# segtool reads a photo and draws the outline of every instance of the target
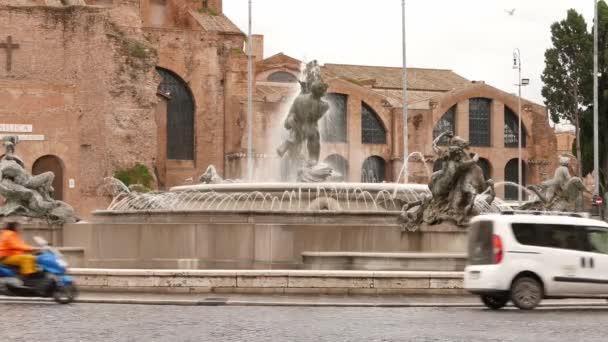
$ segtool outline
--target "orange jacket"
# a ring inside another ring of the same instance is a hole
[[[0,257],[3,257],[17,255],[32,251],[34,248],[23,241],[17,232],[7,229],[2,229],[0,236]]]

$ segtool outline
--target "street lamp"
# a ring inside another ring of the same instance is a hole
[[[595,200],[600,196],[599,157],[599,134],[598,129],[599,125],[598,118],[599,105],[598,100],[598,79],[599,75],[598,68],[598,28],[599,24],[598,9],[598,1],[594,0],[594,53],[593,86],[594,100],[593,109],[594,107],[593,116],[593,136],[594,158],[594,171],[595,169],[593,196]],[[602,210],[601,206],[598,206],[598,212],[601,218],[602,216]]]
[[[408,183],[408,176],[409,172],[408,167],[409,146],[408,137],[408,114],[407,91],[407,71],[406,48],[406,9],[405,0],[402,0],[402,47],[403,69],[403,133],[404,173],[404,183]]]
[[[522,79],[521,74],[521,55],[520,51],[517,47],[513,54],[513,68],[518,70],[518,84],[517,82],[518,90],[518,186],[518,201],[521,206],[522,199],[522,190],[523,184],[522,167],[522,124],[521,87],[529,85],[530,81],[528,78]]]
[[[247,179],[252,182],[253,179],[253,137],[252,139],[253,131],[253,69],[252,46],[252,0],[249,0],[248,15],[248,29],[247,44],[248,66],[248,86],[247,109]]]

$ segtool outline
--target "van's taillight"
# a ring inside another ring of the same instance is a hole
[[[502,242],[501,238],[497,235],[493,235],[493,249],[494,263],[497,264],[501,263],[501,262],[503,258],[503,249]]]

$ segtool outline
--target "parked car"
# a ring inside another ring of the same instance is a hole
[[[500,309],[510,301],[518,308],[526,310],[535,309],[544,298],[608,298],[608,224],[602,221],[584,218],[577,214],[560,215],[530,214],[511,213],[482,215],[472,219],[469,234],[468,265],[465,269],[464,286],[466,290],[481,297],[482,302],[490,309]]]

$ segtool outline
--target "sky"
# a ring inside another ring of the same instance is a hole
[[[550,25],[564,19],[568,9],[573,8],[583,14],[590,28],[593,18],[593,0],[406,0],[407,67],[450,69],[470,80],[480,80],[511,93],[516,93],[517,71],[513,69],[513,52],[517,47],[521,51],[522,67],[522,78],[530,78],[530,85],[522,89],[522,97],[543,104],[541,75],[544,68],[544,54],[546,49],[551,47]],[[356,64],[386,66],[402,66],[402,39],[401,0],[253,0],[253,33],[265,35],[265,58],[281,52],[305,61],[315,59],[322,63]],[[248,0],[224,0],[224,13],[246,33],[247,29]],[[515,9],[514,15],[509,15],[506,10]]]

